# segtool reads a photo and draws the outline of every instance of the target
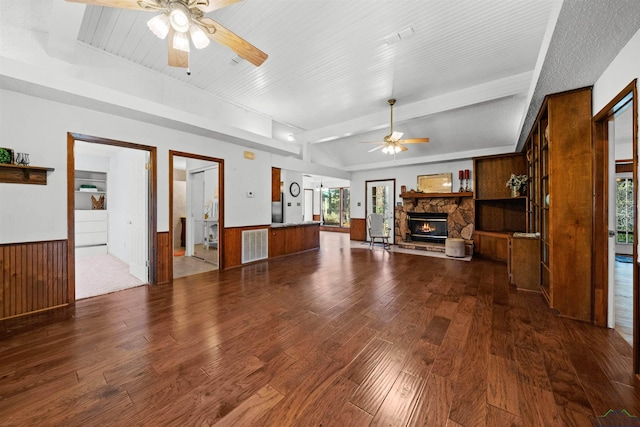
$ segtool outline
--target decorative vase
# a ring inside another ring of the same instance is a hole
[[[515,188],[516,187],[511,187],[511,197],[515,198],[520,196],[520,192],[519,189]]]

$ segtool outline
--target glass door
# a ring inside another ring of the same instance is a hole
[[[373,213],[378,213],[383,215],[385,224],[390,233],[393,242],[393,234],[395,219],[395,179],[390,180],[370,181],[366,181],[366,215]],[[368,229],[367,230],[367,241],[370,240]]]

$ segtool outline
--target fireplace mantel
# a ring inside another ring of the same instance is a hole
[[[473,197],[473,192],[463,192],[441,193],[427,193],[412,191],[399,194],[402,199],[413,199],[440,198],[452,198],[469,197]]]

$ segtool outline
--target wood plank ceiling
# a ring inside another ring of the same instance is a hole
[[[387,134],[389,117],[387,98],[398,98],[395,114],[397,130],[404,131],[407,137],[431,137],[431,143],[413,147],[401,156],[434,155],[512,146],[516,143],[529,89],[554,3],[550,0],[532,2],[455,0],[446,2],[431,0],[370,1],[284,0],[264,1],[246,0],[207,14],[269,54],[269,58],[259,69],[244,61],[236,66],[229,62],[235,54],[226,47],[213,43],[203,51],[192,48],[190,76],[183,69],[167,67],[166,41],[155,38],[145,23],[155,14],[113,8],[87,7],[78,38],[81,42],[178,80],[212,95],[266,115],[281,123],[291,125],[297,141],[314,143],[333,140],[346,135],[358,135],[316,145],[313,149],[322,150],[338,166],[344,167],[380,160],[380,153],[366,153],[369,147],[357,143],[363,140],[380,140]],[[413,36],[394,44],[385,44],[385,37],[409,28]],[[458,101],[448,107],[451,98]],[[459,126],[462,119],[467,127]]]

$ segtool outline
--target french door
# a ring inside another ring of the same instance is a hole
[[[384,180],[366,181],[366,200],[365,202],[366,216],[372,213],[378,213],[383,215],[385,224],[390,231],[393,244],[393,233],[395,221],[395,199],[396,195],[395,184],[395,179]],[[369,232],[367,227],[367,241],[370,240]]]

